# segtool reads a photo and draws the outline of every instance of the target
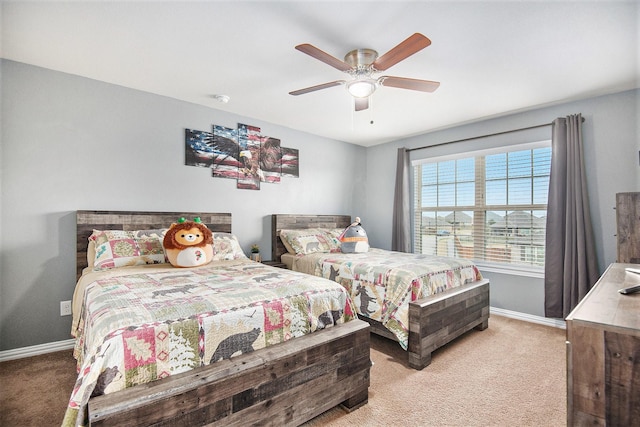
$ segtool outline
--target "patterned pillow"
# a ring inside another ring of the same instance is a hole
[[[113,268],[128,266],[150,264],[157,264],[166,262],[163,244],[163,239],[166,229],[158,229],[154,230],[140,230],[134,231],[112,230],[94,230],[89,239],[94,242],[95,248],[95,256],[93,264],[94,270],[105,270]]]
[[[318,252],[328,253],[329,252],[340,252],[340,245],[339,236],[343,230],[337,229],[324,229],[312,228],[310,229],[280,230],[280,237],[288,251],[295,254],[308,254]]]
[[[345,229],[341,229],[338,228],[334,229],[321,229],[326,235],[331,244],[331,252],[341,252],[341,244],[340,237],[344,230]]]
[[[213,247],[214,251],[213,260],[230,260],[247,257],[241,248],[236,236],[232,234],[228,233],[215,232],[213,235],[214,242]]]

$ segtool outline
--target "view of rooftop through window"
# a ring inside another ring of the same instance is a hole
[[[476,155],[417,165],[415,169],[415,251],[419,253],[469,258],[480,262],[540,266],[544,266],[546,215],[551,156],[550,142],[546,142],[524,150]]]

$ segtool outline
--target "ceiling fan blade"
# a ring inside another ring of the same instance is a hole
[[[355,111],[361,111],[369,108],[369,99],[368,97],[364,98],[358,98],[354,97],[355,105]]]
[[[346,72],[352,69],[350,65],[343,61],[334,57],[310,44],[300,44],[294,48],[313,57],[341,71]]]
[[[439,87],[440,83],[433,81],[423,80],[407,78],[390,76],[383,76],[378,79],[379,84],[388,87],[392,87],[413,90],[425,92],[433,92]]]
[[[305,94],[311,92],[320,90],[344,84],[346,82],[343,80],[337,80],[339,81],[335,81],[326,83],[305,88],[289,92],[290,95],[294,95],[295,96]]]
[[[430,45],[431,41],[425,36],[419,33],[415,33],[376,60],[373,64],[374,68],[379,71],[383,71]]]

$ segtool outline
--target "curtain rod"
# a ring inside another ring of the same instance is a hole
[[[546,123],[548,124],[543,124],[527,127],[505,131],[489,134],[478,136],[461,139],[439,143],[427,146],[418,147],[405,150],[409,152],[429,148],[450,144],[455,143],[468,141],[478,139],[495,136],[517,132],[521,131],[534,129],[553,125],[550,123]],[[586,120],[582,117],[582,123]]]

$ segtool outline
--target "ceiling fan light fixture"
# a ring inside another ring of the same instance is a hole
[[[375,80],[371,79],[361,79],[352,81],[347,84],[347,89],[351,95],[357,98],[365,98],[371,95],[376,89],[377,85]]]

